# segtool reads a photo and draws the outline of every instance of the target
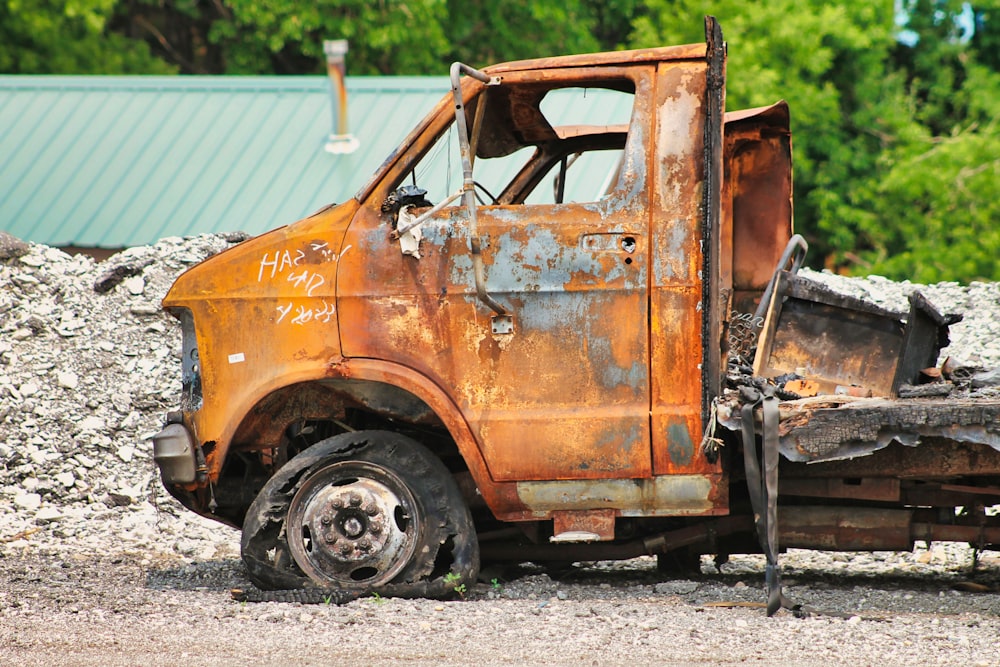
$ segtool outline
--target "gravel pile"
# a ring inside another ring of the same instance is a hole
[[[228,599],[227,589],[247,584],[238,557],[238,532],[184,510],[162,490],[152,459],[150,436],[160,429],[164,412],[176,408],[180,388],[180,329],[158,304],[179,272],[243,239],[237,235],[163,239],[155,245],[130,249],[100,263],[44,246],[22,243],[0,233],[0,641],[11,664],[42,664],[55,651],[71,657],[65,664],[208,664],[242,662],[273,664],[357,661],[372,664],[399,659],[419,664],[619,664],[623,661],[818,663],[861,664],[1000,664],[996,641],[1000,623],[1000,558],[987,554],[975,586],[967,581],[972,551],[964,544],[919,545],[912,553],[838,554],[798,551],[783,556],[788,594],[797,601],[857,614],[851,622],[826,617],[804,622],[784,612],[768,620],[761,609],[764,561],[758,556],[734,557],[719,574],[707,558],[701,575],[675,581],[657,571],[653,560],[584,564],[562,573],[533,570],[486,572],[496,583],[479,585],[461,602],[359,600],[341,608],[313,608],[277,603],[239,606]],[[941,311],[965,313],[965,321],[953,326],[948,354],[966,364],[1000,367],[1000,284],[917,286],[878,278],[854,279],[806,271],[809,277],[892,309],[906,310],[908,293],[918,287]]]
[[[167,238],[152,246],[129,249],[99,263],[84,255],[70,256],[57,249],[35,244],[24,244],[8,236],[0,241],[0,551],[17,551],[25,547],[88,551],[96,548],[157,546],[193,556],[212,556],[218,546],[234,543],[236,533],[181,508],[162,488],[153,464],[150,436],[161,428],[164,411],[176,408],[180,391],[179,330],[175,320],[163,312],[158,305],[178,273],[245,237],[205,236],[187,239]]]

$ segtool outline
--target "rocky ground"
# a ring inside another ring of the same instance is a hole
[[[995,590],[1000,563],[987,557],[976,587],[966,578],[967,554],[938,545],[909,554],[821,554],[797,552],[785,556],[787,593],[798,601],[851,614],[848,618],[819,615],[799,619],[784,610],[769,619],[760,607],[762,560],[739,557],[717,574],[706,560],[702,575],[665,580],[650,558],[619,564],[584,564],[556,577],[530,569],[508,572],[452,601],[363,598],[343,606],[232,602],[227,590],[246,581],[236,556],[205,559],[185,557],[154,541],[143,553],[115,548],[90,553],[21,548],[0,559],[0,641],[5,665],[216,665],[308,665],[331,664],[498,665],[744,664],[777,665],[955,665],[983,667],[1000,664],[1000,595]]]
[[[0,236],[0,664],[51,664],[105,665],[390,663],[451,664],[791,663],[1000,665],[1000,558],[985,553],[974,576],[969,572],[973,554],[965,544],[919,545],[912,553],[842,554],[794,552],[783,557],[788,593],[794,600],[845,614],[798,619],[786,611],[769,620],[761,608],[763,562],[759,556],[735,558],[718,573],[708,559],[700,575],[673,580],[657,572],[650,558],[616,564],[587,563],[556,574],[528,568],[487,573],[488,582],[450,602],[367,599],[338,606],[232,602],[227,590],[247,584],[238,558],[238,533],[180,508],[160,487],[152,461],[149,437],[161,427],[162,413],[175,407],[180,385],[178,328],[157,305],[178,272],[240,240],[239,236],[164,239],[153,246],[132,249],[99,263],[42,246],[25,244]],[[919,286],[942,311],[964,312],[966,320],[952,327],[950,354],[964,362],[989,368],[1000,366],[1000,285],[978,283]],[[904,310],[911,285],[810,273],[840,290]]]

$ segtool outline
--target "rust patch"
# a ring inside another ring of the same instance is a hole
[[[782,271],[778,277],[754,362],[754,374],[763,378],[793,373],[819,384],[819,393],[891,397],[897,396],[900,385],[916,383],[922,369],[935,365],[940,349],[948,342],[948,325],[960,320],[960,316],[943,316],[919,293],[912,294],[910,313],[892,312],[855,298],[837,294],[816,283]]]
[[[583,539],[582,535],[573,541],[612,541],[615,537],[615,521],[616,513],[612,510],[593,510],[589,511],[567,511],[553,512],[553,541],[559,541],[559,535],[590,534],[593,538]]]

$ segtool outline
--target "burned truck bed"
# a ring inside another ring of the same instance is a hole
[[[779,452],[790,462],[813,463],[853,458],[872,454],[895,442],[906,447],[917,448],[926,440],[937,440],[985,445],[1000,452],[1000,391],[972,397],[967,395],[927,398],[868,398],[848,396],[818,396],[781,401],[779,405]],[[743,404],[735,392],[719,404],[719,422],[733,430],[740,428],[739,407]]]
[[[719,422],[731,430],[740,430],[742,410],[747,401],[743,388],[772,391],[779,400],[777,435],[779,451],[787,461],[815,463],[866,456],[895,443],[914,448],[927,439],[984,445],[1000,451],[1000,372],[965,366],[949,357],[940,360],[941,350],[949,345],[949,326],[962,320],[961,314],[943,314],[917,290],[909,296],[909,312],[892,311],[859,299],[836,293],[817,282],[796,275],[794,271],[778,271],[765,298],[769,300],[750,368],[744,350],[734,350],[726,390],[715,405]],[[761,413],[754,411],[756,431],[761,433]]]
[[[794,269],[778,272],[762,298],[767,311],[752,350],[732,348],[725,388],[714,404],[715,421],[729,434],[706,437],[706,443],[738,443],[737,451],[729,452],[734,496],[745,486],[763,552],[768,557],[768,613],[789,604],[781,593],[777,555],[780,546],[842,550],[909,549],[915,540],[968,541],[981,550],[1000,546],[1000,521],[985,510],[1000,499],[1000,372],[963,366],[940,352],[949,344],[948,327],[962,316],[941,313],[918,291],[910,295],[910,312],[895,312],[830,290],[815,282],[797,276]]]
[[[781,548],[796,547],[844,550],[909,549],[915,540],[969,541],[979,549],[996,548],[1000,541],[1000,521],[985,510],[1000,501],[1000,386],[1000,372],[967,367],[939,354],[949,343],[948,326],[961,320],[961,315],[940,313],[920,292],[911,293],[909,312],[897,312],[831,291],[817,282],[798,277],[794,268],[777,271],[765,292],[753,321],[766,309],[749,365],[748,352],[737,345],[730,352],[726,387],[713,404],[715,421],[729,431],[729,437],[707,433],[702,447],[714,456],[728,442],[738,443],[737,452],[728,452],[736,497],[743,482],[767,564],[768,615],[780,608],[799,609],[782,594],[778,556]],[[736,460],[742,458],[742,475]]]

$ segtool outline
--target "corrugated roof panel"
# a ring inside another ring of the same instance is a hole
[[[190,152],[182,157],[178,168],[162,191],[158,205],[163,212],[150,222],[149,233],[154,236],[185,235],[193,232],[200,216],[204,214],[205,207],[218,200],[221,185],[237,171],[239,176],[243,176],[241,168],[253,168],[241,161],[240,145],[245,143],[247,136],[252,136],[259,126],[261,117],[266,118],[274,111],[275,101],[270,98],[258,98],[251,93],[234,93],[224,97],[212,98],[214,103],[198,107],[197,114],[185,129],[187,136],[178,138],[190,148]],[[207,129],[204,137],[195,137],[191,131],[196,124]]]
[[[66,95],[69,102],[78,102],[79,107],[70,117],[65,128],[67,135],[60,147],[59,168],[53,171],[44,184],[46,196],[38,198],[39,207],[33,216],[41,220],[56,220],[58,211],[73,210],[102,177],[104,171],[93,163],[101,159],[102,155],[98,148],[113,126],[98,121],[105,112],[109,96],[97,94],[88,95],[73,91]],[[64,221],[61,225],[54,226],[57,231],[66,226],[68,221]]]
[[[349,77],[349,130],[361,143],[353,154],[331,154],[323,149],[332,126],[330,85],[324,77],[68,77],[0,76],[0,228],[26,239],[54,245],[113,247],[150,243],[163,236],[241,230],[254,234],[297,220],[326,205],[352,198],[407,134],[450,89],[447,77]],[[443,196],[460,184],[442,171],[433,171],[420,185]],[[480,163],[486,177],[489,161]]]
[[[127,97],[120,94],[105,94],[98,114],[84,126],[80,127],[74,144],[67,147],[66,166],[72,166],[73,178],[61,185],[54,177],[46,185],[59,194],[52,199],[52,206],[41,215],[43,220],[61,220],[54,236],[58,243],[78,242],[82,245],[90,245],[94,232],[87,223],[100,218],[102,209],[106,205],[121,179],[123,166],[133,160],[139,160],[144,140],[137,130],[138,121],[151,111],[151,107],[140,98]],[[86,94],[86,98],[96,98],[100,94]]]
[[[80,236],[80,245],[110,247],[126,246],[136,227],[157,226],[157,217],[165,211],[159,206],[163,192],[183,167],[185,157],[190,154],[193,142],[202,140],[211,128],[196,126],[190,120],[206,102],[204,98],[185,95],[181,92],[164,94],[134,126],[128,144],[135,143],[136,151],[129,148],[122,157],[116,156],[108,165],[108,183],[112,186],[100,192],[105,203],[93,218],[82,222],[86,225]],[[186,135],[187,128],[195,128]]]
[[[315,170],[311,163],[320,152],[331,125],[329,84],[324,77],[255,78],[164,77],[0,77],[0,154],[7,156],[0,165],[0,227],[25,238],[55,244],[110,246],[149,242],[164,234],[186,234],[254,226],[259,231],[293,220],[309,212],[312,202],[302,202],[291,176],[300,180]],[[95,115],[95,100],[101,98],[105,108]],[[241,212],[238,205],[249,200],[252,206]],[[268,205],[284,207],[261,215]],[[310,195],[318,187],[309,183]],[[325,177],[326,184],[339,180]],[[328,164],[332,156],[322,153]]]
[[[296,119],[302,108],[302,104],[294,104],[288,99],[281,115],[283,122],[270,125],[270,130],[261,137],[262,147],[260,165],[271,165],[271,168],[258,168],[247,172],[245,194],[231,206],[231,217],[241,223],[239,228],[255,233],[259,232],[248,228],[262,225],[266,229],[290,222],[296,218],[287,208],[283,210],[285,192],[295,187],[293,165],[296,160],[306,159],[306,156],[296,156],[294,149],[295,138],[304,131]],[[292,208],[296,208],[302,204],[296,202]]]
[[[53,111],[43,96],[31,91],[18,96],[22,102],[18,104],[16,100],[9,104],[3,104],[3,108],[6,132],[0,135],[11,150],[6,155],[12,155],[16,151],[24,150],[25,146],[29,146],[38,128],[46,122],[48,114]]]
[[[33,212],[43,203],[41,190],[55,167],[52,157],[60,134],[73,111],[72,105],[51,103],[39,96],[24,110],[23,115],[16,119],[0,153],[6,156],[6,166],[0,170],[0,182],[3,194],[0,198],[4,219],[10,221],[12,233],[18,236],[27,236],[36,228]]]
[[[43,225],[58,220],[47,243],[58,244],[97,245],[92,233],[88,231],[95,221],[105,218],[104,209],[121,180],[123,168],[127,172],[132,162],[141,158],[150,137],[142,134],[139,126],[154,107],[152,98],[119,91],[106,91],[100,126],[96,125],[88,130],[95,144],[90,152],[80,156],[71,166],[78,178],[59,199],[58,206],[48,211],[40,220]],[[150,132],[156,126],[150,123],[145,129]]]
[[[272,118],[282,118],[282,113],[275,110],[280,106],[280,100],[243,93],[235,95],[212,97],[209,102],[199,107],[176,142],[186,150],[180,154],[164,156],[164,161],[173,164],[172,172],[163,174],[164,185],[150,212],[145,214],[148,224],[142,235],[154,237],[194,234],[205,206],[219,195],[218,186],[234,171],[252,169],[256,166],[242,162],[239,147]]]
[[[266,122],[275,109],[274,100],[248,92],[231,94],[228,98],[228,113],[222,126],[215,129],[222,139],[217,149],[204,160],[204,187],[211,190],[210,196],[205,196],[199,206],[191,206],[186,211],[186,223],[178,212],[174,220],[168,221],[171,226],[159,232],[161,236],[169,234],[182,235],[191,234],[193,229],[203,228],[223,230],[219,226],[221,221],[232,220],[232,207],[243,195],[246,185],[247,176],[239,166],[243,164],[263,165],[260,157],[265,149],[264,143],[253,139],[271,134]],[[243,227],[232,227],[229,231]]]

